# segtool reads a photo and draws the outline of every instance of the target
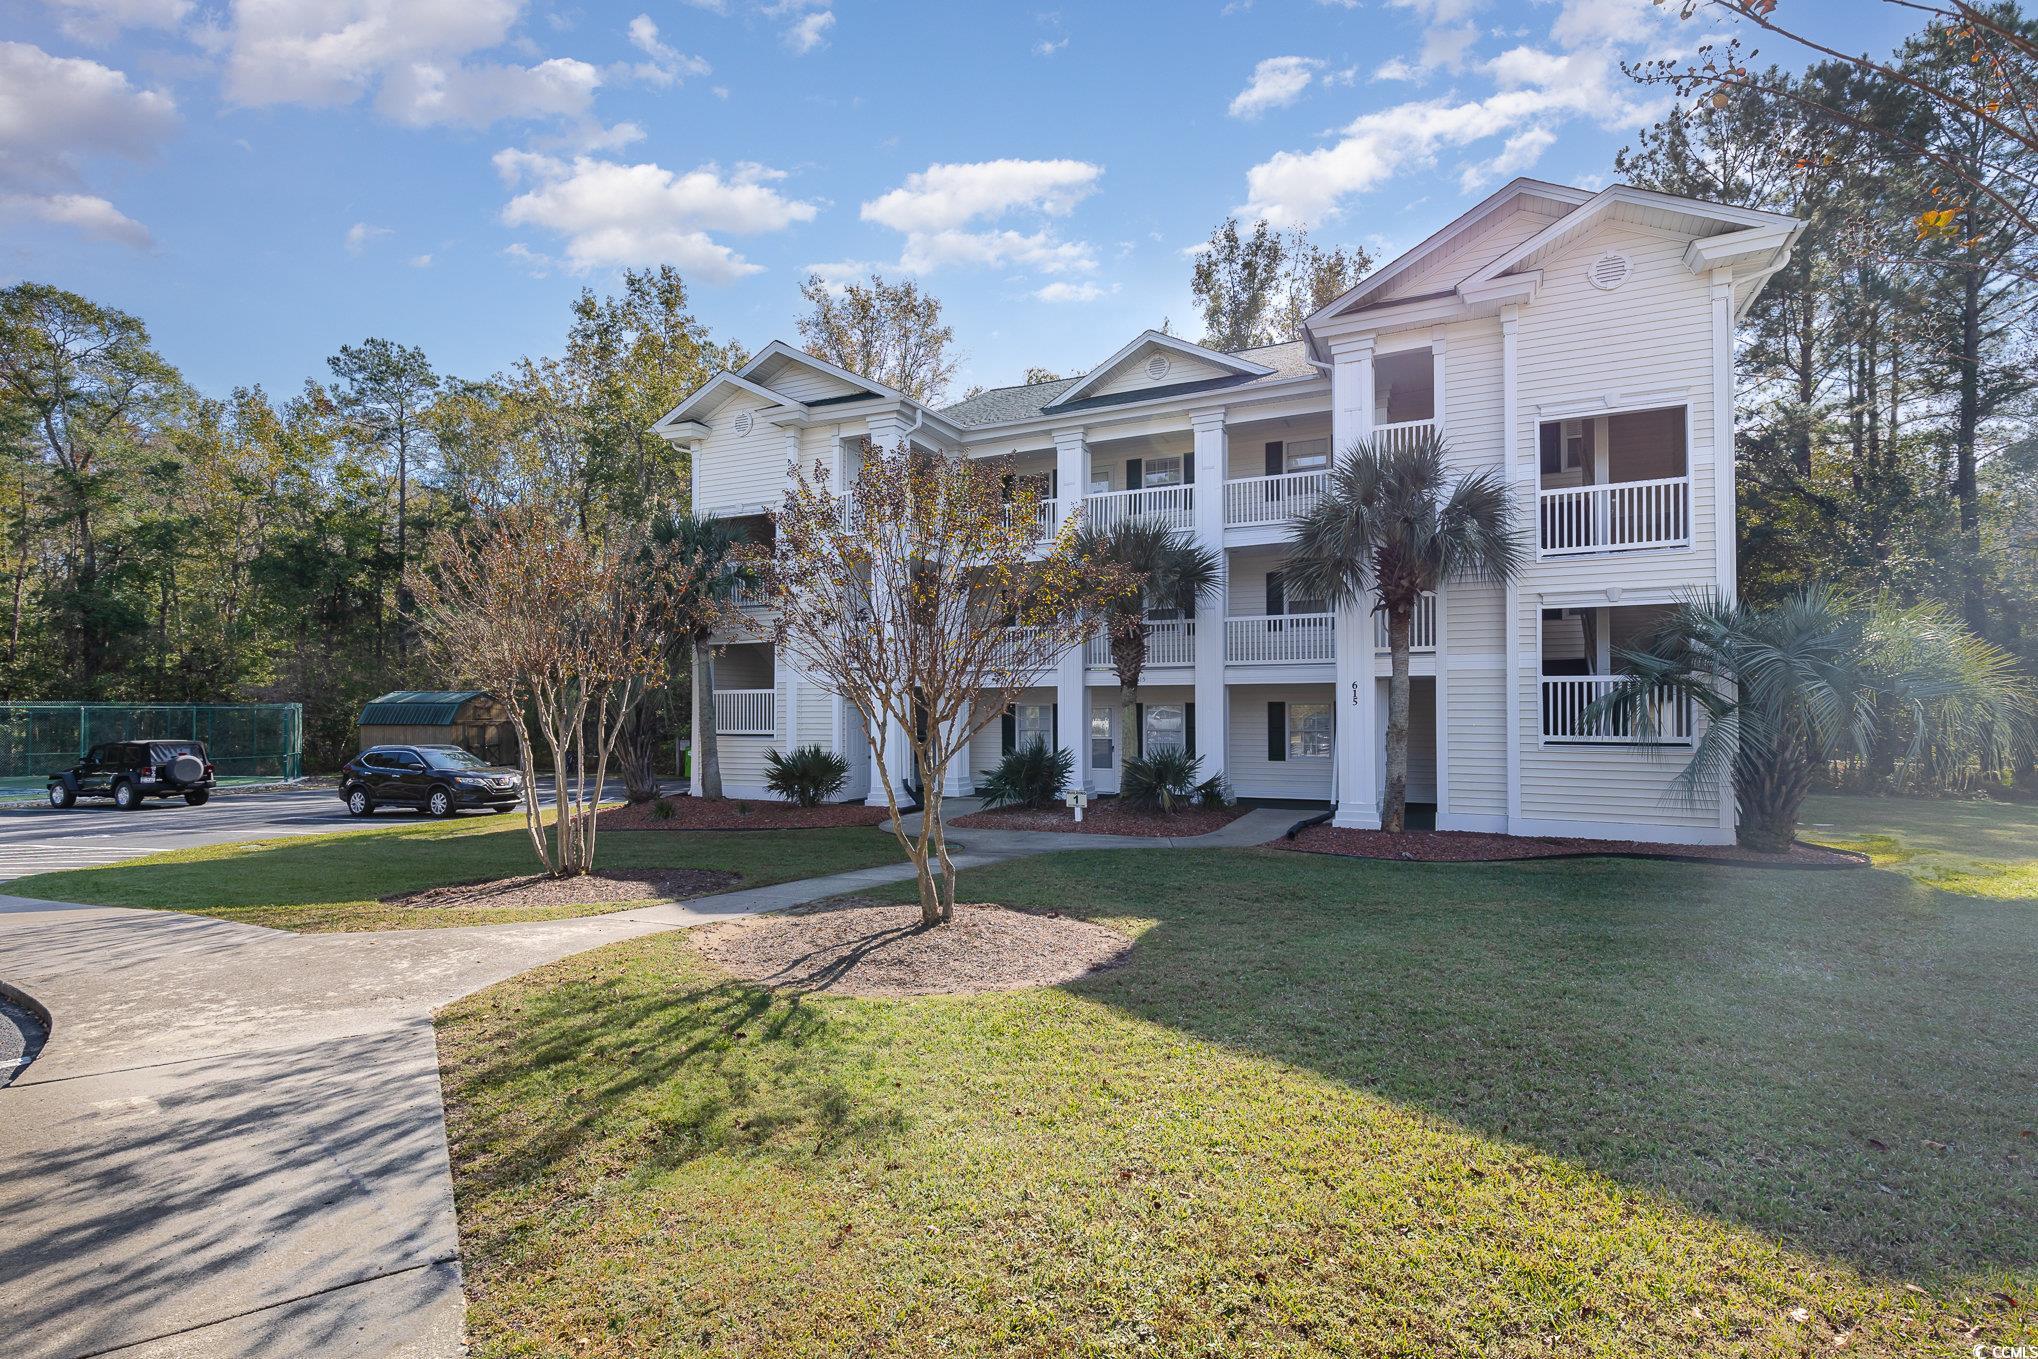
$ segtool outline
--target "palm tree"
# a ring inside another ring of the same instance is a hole
[[[1147,608],[1151,603],[1177,607],[1192,615],[1197,600],[1217,588],[1222,579],[1222,562],[1216,552],[1163,524],[1147,519],[1122,520],[1106,531],[1083,527],[1077,535],[1077,558],[1112,570],[1131,585],[1106,603],[1104,617],[1112,664],[1120,685],[1121,727],[1129,756],[1142,755],[1137,720],[1138,688],[1147,657]]]
[[[1452,479],[1446,466],[1446,442],[1432,430],[1412,440],[1387,445],[1367,439],[1355,442],[1335,465],[1322,501],[1298,519],[1296,548],[1283,572],[1297,593],[1326,600],[1331,606],[1363,604],[1378,596],[1371,609],[1386,616],[1391,657],[1385,788],[1381,812],[1383,829],[1397,833],[1405,829],[1412,621],[1422,595],[1457,580],[1507,581],[1522,570],[1527,549],[1515,530],[1512,504],[1502,477],[1491,469]]]
[[[695,757],[700,763],[703,799],[720,800],[723,794],[719,767],[711,640],[714,630],[735,615],[737,595],[757,584],[758,576],[745,553],[746,539],[726,520],[680,511],[661,518],[652,528],[655,544],[673,547],[678,565],[692,567],[685,584],[682,615],[698,620],[689,635],[694,688],[699,697],[697,728],[694,733]]]
[[[1914,758],[1924,751],[1993,768],[2029,727],[2035,695],[2010,654],[1974,635],[1950,609],[1934,604],[1901,607],[1886,599],[1863,601],[1815,584],[1774,605],[1754,606],[1709,595],[1686,600],[1637,649],[1621,653],[1625,681],[1586,710],[1586,721],[1605,720],[1645,741],[1671,705],[1696,704],[1708,718],[1677,784],[1693,801],[1731,788],[1738,805],[1740,844],[1760,851],[1781,852],[1794,843],[1802,805],[1822,764],[1867,753],[1881,722],[1894,716]]]

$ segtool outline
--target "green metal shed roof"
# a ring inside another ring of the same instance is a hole
[[[484,691],[392,691],[370,701],[362,711],[358,725],[394,725],[413,726],[448,725],[454,721],[461,707],[473,699],[486,696]]]

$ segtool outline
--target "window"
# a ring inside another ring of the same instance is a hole
[[[1179,704],[1146,705],[1144,712],[1143,750],[1150,756],[1164,749],[1186,750],[1186,711],[1184,706]]]
[[[1329,439],[1290,441],[1285,444],[1285,471],[1295,473],[1326,470],[1329,465]]]
[[[1581,470],[1590,466],[1593,459],[1593,424],[1591,420],[1574,419],[1544,423],[1540,430],[1540,450],[1541,472],[1552,475]]]
[[[1183,457],[1148,458],[1144,461],[1143,486],[1149,488],[1175,486],[1183,483]]]
[[[1109,494],[1112,490],[1112,479],[1109,467],[1093,469],[1087,494]]]
[[[1266,613],[1270,616],[1320,614],[1329,613],[1327,602],[1322,599],[1292,593],[1283,571],[1273,570],[1266,576]]]
[[[1287,708],[1287,751],[1290,759],[1327,758],[1332,754],[1332,707],[1326,703],[1288,703]]]
[[[1092,710],[1090,722],[1091,762],[1093,768],[1108,769],[1113,766],[1114,753],[1113,730],[1113,711],[1107,707]]]
[[[384,752],[381,761],[385,766],[401,770],[414,771],[422,770],[425,766],[421,758],[413,752],[402,750]]]
[[[1015,744],[1017,749],[1025,749],[1037,742],[1052,751],[1056,746],[1052,705],[1038,704],[1021,704],[1016,706]]]

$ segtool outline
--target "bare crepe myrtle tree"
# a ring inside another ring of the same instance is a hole
[[[665,550],[629,534],[593,542],[549,505],[512,503],[467,531],[440,530],[426,558],[437,565],[410,573],[420,633],[442,672],[488,690],[505,704],[518,738],[526,824],[534,849],[550,877],[586,875],[595,863],[598,800],[614,753],[634,710],[667,676],[666,656],[675,634],[687,633],[688,562],[664,560]],[[550,755],[557,814],[549,844],[538,805],[533,722]]]
[[[1073,518],[1042,540],[1039,489],[997,460],[973,461],[910,448],[864,447],[860,469],[843,495],[829,486],[825,471],[796,466],[763,579],[763,593],[777,613],[775,640],[786,655],[823,688],[848,702],[864,721],[897,838],[917,871],[923,926],[952,919],[956,881],[943,824],[942,774],[952,759],[965,757],[970,741],[1095,628],[1100,581],[1076,556]],[[924,801],[921,829],[909,836],[898,819],[907,791],[895,779],[892,757],[903,743]]]

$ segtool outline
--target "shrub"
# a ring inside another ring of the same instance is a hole
[[[1234,806],[1236,798],[1225,776],[1220,773],[1203,781],[1196,789],[1196,800],[1199,806],[1207,810],[1219,810]]]
[[[660,820],[670,820],[675,816],[676,810],[672,802],[664,798],[659,798],[652,805],[651,811],[654,818]]]
[[[1074,758],[1068,750],[1049,748],[1043,741],[1032,741],[1005,754],[995,769],[983,771],[977,787],[986,807],[1042,808],[1056,804],[1072,775]]]
[[[848,779],[848,765],[844,758],[817,744],[795,748],[784,756],[775,750],[768,753],[766,784],[773,792],[802,807],[814,807],[841,789]]]
[[[1124,804],[1137,810],[1169,813],[1186,808],[1202,796],[1207,781],[1200,778],[1200,759],[1178,749],[1163,749],[1144,757],[1132,757],[1125,760],[1121,776],[1120,797]]]

